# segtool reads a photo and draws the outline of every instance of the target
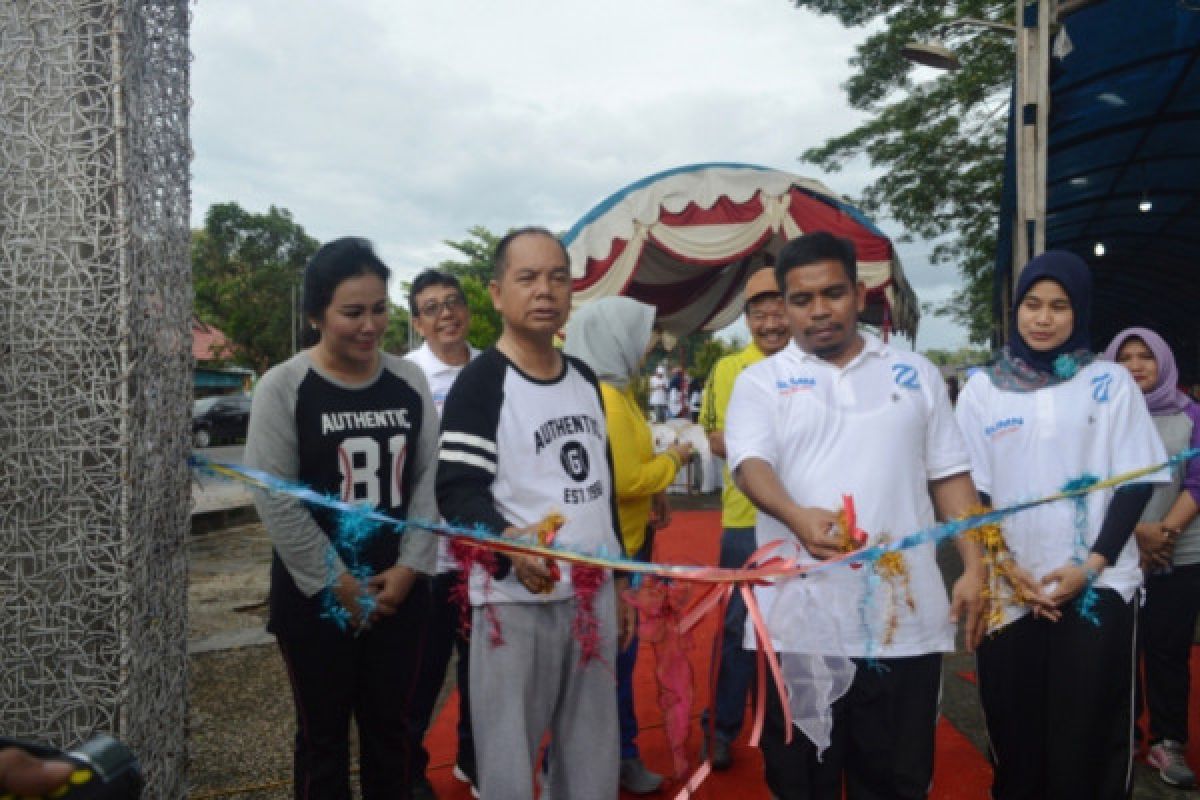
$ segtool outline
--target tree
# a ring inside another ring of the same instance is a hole
[[[384,351],[397,355],[403,355],[408,352],[410,340],[409,335],[409,311],[388,300],[389,315],[388,326],[382,338],[381,346]]]
[[[694,353],[692,374],[695,378],[706,380],[717,361],[726,355],[740,348],[735,346],[728,346],[722,341],[714,337],[710,337],[701,344]]]
[[[492,255],[500,238],[482,226],[476,225],[469,229],[467,238],[459,241],[447,240],[443,242],[463,255],[466,260],[443,260],[436,268],[459,278],[471,315],[468,339],[473,346],[483,349],[498,340],[502,327],[502,322],[499,313],[494,309],[487,288],[493,274]]]
[[[460,278],[474,277],[485,289],[493,274],[492,255],[501,237],[494,234],[484,226],[476,225],[468,229],[468,238],[458,241],[444,240],[444,244],[456,250],[466,257],[466,261],[456,260],[445,260],[438,264],[438,269],[455,275]]]
[[[929,349],[923,353],[935,366],[964,367],[983,365],[989,363],[991,358],[991,352],[987,349],[964,347],[955,350]]]
[[[899,54],[904,44],[938,34],[948,5],[940,0],[794,0],[795,6],[834,16],[845,26],[874,28],[850,62],[857,71],[843,86],[851,107],[871,113],[870,119],[848,133],[833,138],[803,154],[804,159],[832,172],[863,155],[881,175],[865,189],[860,201],[866,211],[890,215],[910,233],[936,242],[931,257],[934,264],[956,264],[965,284],[937,314],[952,318],[967,328],[971,342],[986,343],[992,335],[992,281],[1014,52],[1013,39],[985,29],[962,26],[947,30],[942,40],[960,56],[962,69],[917,83],[913,78],[913,66]],[[1014,3],[967,0],[952,5],[956,16],[1008,22],[1014,19]]]
[[[288,210],[271,207],[265,215],[248,212],[234,202],[210,206],[203,230],[193,231],[191,253],[196,313],[201,319],[221,329],[235,347],[234,361],[262,372],[292,355],[293,337],[304,323],[299,308],[301,283],[304,266],[320,246],[318,241],[307,235]]]

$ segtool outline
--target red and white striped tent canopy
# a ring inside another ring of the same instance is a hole
[[[864,321],[915,338],[919,316],[916,297],[905,278],[893,245],[859,210],[818,181],[759,166],[721,163],[683,166],[644,178],[611,195],[582,217],[562,238],[571,258],[576,306],[602,296],[625,295],[656,306],[661,329],[675,336],[722,329],[736,320],[743,309],[742,289],[749,274],[761,264],[763,251],[776,254],[785,242],[805,232],[825,230],[853,240],[857,252],[859,277],[869,290]]]

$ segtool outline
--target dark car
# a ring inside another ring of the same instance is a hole
[[[235,394],[207,397],[195,401],[192,421],[193,443],[196,448],[204,448],[223,440],[241,440],[246,436],[251,405],[251,398],[244,394]]]

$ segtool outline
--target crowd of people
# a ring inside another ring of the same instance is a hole
[[[1200,605],[1200,467],[1189,461],[1073,501],[1040,506],[1005,518],[1000,556],[969,536],[955,539],[963,573],[947,592],[931,541],[900,551],[883,567],[837,568],[757,586],[753,592],[782,667],[783,683],[769,682],[761,749],[767,788],[777,798],[926,798],[933,773],[943,654],[954,650],[957,626],[976,658],[997,798],[1129,798],[1139,696],[1149,710],[1148,761],[1174,786],[1195,782],[1185,758],[1190,647]],[[1090,277],[1086,263],[1067,252],[1046,252],[1025,266],[1015,293],[1011,337],[993,364],[973,375],[954,404],[936,366],[859,328],[865,298],[853,244],[826,232],[801,235],[749,271],[742,294],[751,343],[715,364],[701,399],[660,365],[651,375],[647,400],[652,420],[695,413],[714,453],[725,460],[720,567],[744,567],[759,547],[810,566],[863,546],[886,544],[942,521],[1048,494],[1088,475],[1102,477],[1156,464],[1200,442],[1200,410],[1176,386],[1178,371],[1167,343],[1144,327],[1123,331],[1099,357],[1089,343]],[[571,313],[571,274],[567,250],[546,228],[511,231],[496,245],[489,293],[504,325],[498,341],[480,352],[468,344],[469,309],[455,276],[429,269],[413,280],[408,305],[423,345],[402,359],[382,352],[389,271],[364,239],[339,239],[322,247],[305,269],[304,306],[308,348],[266,374],[256,390],[246,451],[249,465],[402,519],[445,522],[583,552],[652,560],[654,535],[672,519],[666,490],[692,454],[687,444],[657,452],[634,386],[656,341],[654,307],[621,296],[596,300]],[[665,782],[639,756],[632,676],[639,648],[627,574],[441,540],[415,525],[351,548],[336,515],[287,497],[261,495],[256,501],[274,546],[269,621],[288,669],[296,711],[295,797],[350,798],[350,724],[357,725],[361,789],[364,798],[433,798],[423,741],[452,653],[456,653],[460,710],[455,775],[488,800],[598,800],[659,791]],[[726,609],[715,693],[701,719],[702,757],[716,770],[730,768],[754,683],[754,636],[738,594]],[[994,590],[998,575],[1008,585],[1001,604]]]

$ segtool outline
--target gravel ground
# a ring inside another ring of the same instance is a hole
[[[190,656],[189,780],[191,800],[206,798],[290,798],[291,738],[294,727],[290,691],[281,657],[264,628],[270,548],[261,525],[253,524],[193,536],[189,543],[189,642]],[[258,642],[247,646],[236,646],[240,641]]]

